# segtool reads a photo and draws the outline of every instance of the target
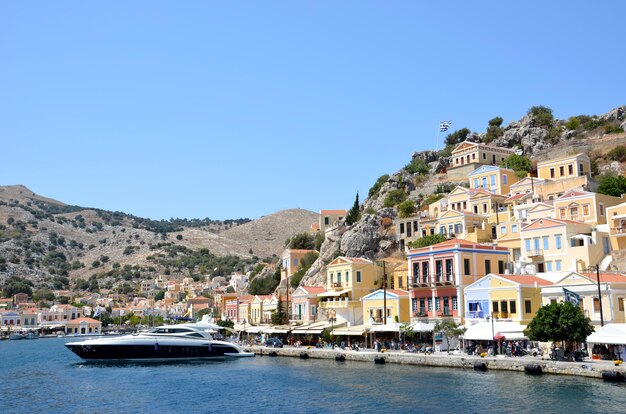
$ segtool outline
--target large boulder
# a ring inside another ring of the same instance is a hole
[[[370,259],[374,258],[379,250],[379,244],[383,237],[380,231],[381,225],[381,220],[379,216],[372,214],[365,214],[357,224],[343,234],[341,241],[341,250],[346,257],[365,257]]]

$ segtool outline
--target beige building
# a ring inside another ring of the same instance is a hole
[[[595,225],[607,223],[607,217],[606,208],[616,206],[624,200],[620,198],[597,193],[577,190],[570,190],[554,201],[555,217],[559,219],[577,221],[579,221]]]
[[[557,180],[584,175],[591,176],[591,165],[590,158],[585,154],[581,154],[560,158],[554,160],[552,159],[537,163],[537,167],[538,177],[550,180]]]
[[[298,249],[286,249],[282,256],[282,261],[281,278],[284,279],[293,275],[298,269],[303,259],[306,254],[316,252],[316,250]]]
[[[404,250],[408,243],[416,240],[421,237],[419,229],[419,225],[420,221],[418,215],[406,218],[398,218],[394,220],[395,224],[396,232],[396,237],[398,242],[398,246],[400,251],[404,251]]]
[[[626,202],[625,202],[618,205],[606,208],[606,210],[611,246],[612,250],[619,250],[626,249]]]
[[[336,227],[345,217],[348,211],[344,210],[321,210],[319,220],[319,229],[324,232],[331,228]]]
[[[485,144],[465,141],[457,145],[452,151],[452,159],[451,164],[448,168],[448,176],[452,179],[458,179],[465,178],[474,171],[481,165],[499,165],[509,156],[514,154],[515,150],[506,148],[490,146]]]
[[[362,298],[363,321],[367,324],[371,325],[380,324],[386,324],[390,325],[397,322],[404,323],[410,322],[410,303],[409,292],[404,290],[380,289],[367,295]]]

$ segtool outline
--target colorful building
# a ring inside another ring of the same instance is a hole
[[[497,147],[479,143],[464,141],[456,146],[452,151],[451,164],[448,168],[448,178],[455,179],[467,178],[468,175],[474,171],[481,165],[500,165],[509,156],[514,154],[515,150],[507,148]]]
[[[551,180],[558,180],[571,177],[588,175],[590,178],[591,174],[591,162],[589,157],[585,154],[580,154],[555,159],[551,159],[537,163],[537,167],[538,177]]]
[[[483,165],[472,172],[469,176],[469,184],[471,189],[480,189],[501,195],[509,195],[511,186],[513,184],[519,180],[516,174],[513,170],[496,166]]]
[[[304,323],[311,323],[317,320],[318,306],[318,295],[326,292],[325,287],[311,286],[300,286],[291,294],[291,304],[292,308],[291,315],[291,320]]]
[[[555,218],[566,220],[579,221],[595,225],[607,223],[607,216],[606,209],[620,204],[624,200],[620,198],[592,192],[577,190],[570,190],[555,200],[554,199]]]
[[[409,250],[408,257],[409,276],[411,283],[412,312],[414,317],[442,318],[446,317],[463,318],[463,289],[485,275],[493,272],[504,273],[509,253],[507,248],[490,245],[486,245],[459,239],[454,239],[423,248]]]
[[[607,208],[606,212],[610,238],[611,248],[614,250],[619,250],[626,249],[626,202],[625,202],[618,205]]]
[[[301,263],[303,258],[309,253],[316,253],[316,250],[300,249],[286,249],[282,256],[282,261],[281,278],[284,279],[293,275],[298,269]]]
[[[409,292],[402,290],[386,289],[386,296],[384,289],[380,289],[367,295],[362,298],[363,320],[366,324],[372,325],[377,324],[386,324],[390,325],[397,322],[410,322],[410,309]]]
[[[335,227],[346,217],[347,211],[345,210],[321,210],[319,218],[319,229],[323,232]]]
[[[90,318],[86,317],[75,319],[67,322],[65,330],[66,334],[97,334],[101,332],[102,325],[100,321]]]

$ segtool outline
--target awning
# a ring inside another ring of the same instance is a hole
[[[610,323],[600,328],[589,336],[587,338],[587,343],[595,343],[615,345],[626,345],[626,324],[622,323]]]
[[[333,329],[332,335],[336,336],[361,336],[368,332],[368,326],[364,325],[358,325],[354,326]]]
[[[432,332],[434,328],[434,324],[418,321],[411,324],[411,327],[414,332]]]
[[[380,332],[400,332],[400,328],[401,324],[399,323],[390,323],[392,324],[373,325],[369,330],[369,332],[373,333]]]
[[[274,326],[268,328],[264,330],[264,333],[272,334],[281,333],[281,334],[288,333],[291,331],[291,327],[279,326]]]
[[[467,326],[467,330],[463,336],[467,340],[479,340],[492,341],[497,334],[501,339],[512,340],[519,340],[528,339],[523,332],[527,327],[515,322],[491,322],[485,321],[473,325]]]
[[[297,327],[296,329],[293,329],[291,333],[296,334],[321,334],[324,329],[330,328],[334,326],[335,331],[339,327],[344,325],[346,323],[337,323],[333,325],[329,322],[323,321],[325,322],[317,322],[309,325]]]
[[[266,327],[258,326],[249,326],[251,327],[246,327],[244,330],[244,332],[249,333],[261,333],[265,331]]]
[[[348,293],[352,290],[350,289],[343,289],[345,290],[337,291],[329,291],[319,294],[318,293],[318,297],[337,297],[343,294]]]

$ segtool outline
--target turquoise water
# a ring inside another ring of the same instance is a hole
[[[41,339],[32,341],[0,341],[0,408],[3,413],[118,413],[214,413],[455,413],[510,412],[557,413],[622,412],[626,406],[626,384],[613,384],[591,379],[546,375],[539,377],[507,372],[477,372],[470,370],[444,369],[322,360],[261,357],[234,360],[155,363],[103,363],[82,361],[63,346],[63,339]]]

